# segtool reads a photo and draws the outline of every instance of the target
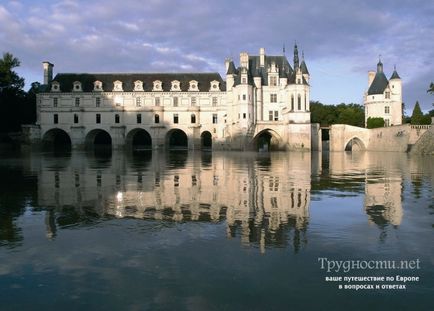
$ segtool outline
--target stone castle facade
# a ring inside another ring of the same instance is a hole
[[[179,147],[193,149],[207,148],[233,150],[318,150],[320,146],[319,126],[310,123],[310,88],[309,84],[310,76],[303,56],[299,58],[298,48],[295,44],[292,66],[284,55],[276,56],[267,55],[262,47],[258,56],[240,52],[239,65],[229,59],[225,60],[226,80],[217,73],[59,73],[53,77],[53,64],[44,61],[44,83],[37,97],[37,123],[32,129],[31,139],[49,144],[65,142],[78,149],[102,143],[111,144],[114,149],[132,145],[155,149],[170,147]]]

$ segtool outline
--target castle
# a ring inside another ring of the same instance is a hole
[[[77,149],[106,143],[114,148],[134,147],[158,149],[169,148],[244,150],[318,150],[320,146],[319,125],[310,123],[309,95],[310,91],[309,81],[310,77],[303,55],[300,60],[297,46],[295,44],[292,67],[285,55],[273,56],[267,55],[262,47],[257,55],[250,55],[245,52],[240,53],[239,66],[231,59],[225,60],[226,80],[217,73],[59,73],[53,78],[53,64],[44,61],[44,83],[37,97],[37,121],[32,130],[31,139],[46,144],[66,143]]]
[[[365,125],[366,127],[368,118],[379,117],[384,119],[384,126],[402,125],[402,82],[395,68],[389,80],[388,80],[383,71],[383,65],[380,59],[377,65],[377,72],[369,71],[368,76],[368,89],[364,96],[365,114]]]

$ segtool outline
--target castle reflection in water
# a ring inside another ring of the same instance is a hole
[[[153,152],[132,154],[116,153],[104,157],[74,152],[64,157],[45,156],[34,159],[32,166],[38,173],[38,206],[48,210],[46,220],[48,237],[54,237],[57,227],[104,218],[133,218],[180,222],[199,221],[225,223],[228,237],[240,237],[243,243],[258,246],[262,252],[268,245],[280,247],[291,243],[295,251],[306,245],[311,193],[337,189],[364,194],[364,207],[369,221],[380,226],[386,224],[399,225],[403,216],[401,201],[402,186],[401,157],[396,161],[388,161],[369,153],[352,154],[344,153],[331,153],[328,159],[329,165],[324,165],[321,153],[190,153],[179,151],[162,153]]]

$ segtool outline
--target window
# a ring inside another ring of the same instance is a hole
[[[247,79],[246,78],[242,78],[242,84],[246,84],[247,83]]]
[[[301,96],[299,93],[298,98],[298,102],[297,100],[298,106],[298,110],[301,110]]]
[[[278,121],[279,119],[278,115],[278,111],[274,111],[274,121]]]
[[[196,115],[195,114],[191,114],[191,122],[192,124],[196,123]]]
[[[142,115],[141,114],[137,114],[136,116],[137,124],[141,124],[142,122]]]
[[[80,105],[80,98],[76,97],[75,100],[75,107],[79,107]]]
[[[136,107],[140,107],[141,105],[141,97],[137,97],[136,100]]]
[[[54,124],[58,124],[58,120],[59,122],[58,118],[58,114],[54,114],[53,117],[53,122]]]
[[[160,121],[159,115],[157,114],[155,114],[154,117],[154,123],[158,124]]]
[[[273,103],[277,103],[277,94],[270,94],[270,102]]]
[[[291,111],[294,111],[294,95],[291,95]]]
[[[218,120],[218,115],[217,114],[213,114],[212,117],[212,122],[213,124],[217,124]]]
[[[242,96],[243,101],[244,100],[246,100],[246,95],[244,93]]]
[[[173,107],[178,107],[178,97],[174,97],[173,100]]]
[[[74,114],[74,122],[75,124],[79,123],[79,118],[77,114]]]
[[[156,97],[155,100],[155,106],[160,106],[160,97]]]
[[[178,114],[174,114],[173,117],[173,123],[178,124],[179,122],[179,115]]]
[[[120,123],[120,118],[119,114],[115,114],[115,122],[116,124]]]
[[[277,77],[270,77],[270,86],[277,86]]]
[[[388,127],[390,126],[390,120],[388,119],[383,120],[385,121],[385,126]]]
[[[243,113],[243,119],[246,119],[246,113]]]
[[[96,97],[96,99],[95,103],[96,107],[100,107],[101,103],[101,98],[100,97]]]
[[[53,107],[57,107],[58,105],[58,98],[53,98]]]
[[[215,107],[217,106],[217,97],[212,97],[212,106]]]
[[[99,124],[101,123],[101,114],[96,114],[96,123]]]
[[[191,100],[191,106],[196,106],[196,97],[192,97]]]
[[[273,111],[269,111],[269,121],[272,121],[273,119]]]
[[[390,107],[389,106],[385,106],[385,113],[388,114],[390,113]]]
[[[301,84],[301,79],[297,79],[297,84]]]
[[[390,99],[390,92],[385,92],[385,97],[386,99]]]

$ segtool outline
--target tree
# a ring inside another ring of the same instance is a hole
[[[375,128],[384,127],[384,119],[380,117],[369,117],[367,120],[367,128],[370,129]]]
[[[13,70],[20,65],[20,61],[10,53],[3,53],[3,58],[0,59],[0,109],[2,109],[2,113],[0,115],[0,132],[20,131],[20,128],[22,111],[21,110],[25,96],[25,92],[22,90],[24,86],[24,80]]]
[[[411,118],[411,124],[414,125],[418,125],[422,124],[423,118],[423,114],[422,112],[418,101],[417,100],[413,110]]]
[[[428,93],[433,94],[434,94],[434,83],[432,82],[431,82],[428,90],[427,91]]]

